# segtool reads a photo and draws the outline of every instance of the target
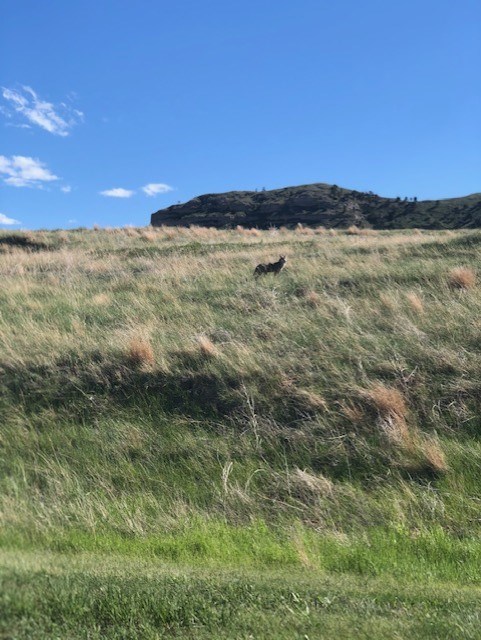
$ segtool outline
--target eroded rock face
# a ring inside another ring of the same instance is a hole
[[[481,193],[463,198],[435,201],[419,201],[384,198],[372,193],[360,192],[322,183],[259,192],[243,191],[201,195],[184,204],[174,205],[151,214],[151,225],[189,226],[194,225],[221,227],[233,227],[237,226],[267,228],[274,226],[285,226],[292,227],[300,223],[311,226],[341,227],[358,226],[390,229],[395,228],[440,228],[481,227]]]

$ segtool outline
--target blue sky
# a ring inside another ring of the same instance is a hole
[[[336,0],[264,0],[224,1],[99,0],[67,1],[3,0],[0,30],[0,224],[3,228],[63,228],[99,226],[147,225],[152,212],[203,193],[326,182],[388,196],[453,197],[481,191],[481,5],[478,0]]]

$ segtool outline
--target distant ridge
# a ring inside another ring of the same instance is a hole
[[[300,223],[307,226],[348,227],[352,225],[382,229],[411,228],[446,229],[481,227],[481,193],[458,198],[420,201],[397,198],[385,198],[370,192],[361,192],[321,183],[264,191],[235,191],[217,194],[201,195],[183,204],[174,205],[151,214],[152,226],[185,226],[196,225],[222,228],[238,226],[265,228],[282,226],[293,227]]]

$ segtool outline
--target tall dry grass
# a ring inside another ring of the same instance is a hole
[[[8,470],[14,482],[3,480],[2,512],[13,522],[79,522],[90,530],[105,522],[128,531],[153,531],[165,518],[202,509],[241,519],[255,515],[294,514],[318,526],[327,520],[345,526],[351,485],[372,478],[389,484],[397,474],[450,478],[455,472],[449,441],[473,430],[480,407],[476,384],[481,366],[478,345],[481,296],[473,285],[469,296],[461,296],[445,284],[447,275],[461,261],[474,271],[477,244],[458,244],[475,234],[420,232],[362,234],[300,228],[261,231],[190,228],[129,229],[62,232],[29,233],[30,242],[46,246],[36,251],[12,247],[0,252],[0,363],[4,392]],[[254,265],[274,259],[281,253],[289,256],[288,266],[279,276],[253,280]],[[390,512],[383,496],[366,500],[371,514]],[[222,493],[220,469],[236,458],[228,479],[232,491]],[[421,504],[417,489],[400,519]],[[332,491],[321,491],[322,477],[333,484]],[[51,465],[53,449],[60,463]]]
[[[475,285],[476,281],[476,276],[475,272],[472,268],[466,267],[456,267],[450,271],[448,281],[451,287],[466,290],[471,288]]]

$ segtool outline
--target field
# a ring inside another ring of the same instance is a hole
[[[0,637],[9,638],[364,638],[480,638],[481,522],[481,285],[479,280],[481,236],[479,231],[330,231],[299,227],[294,230],[134,228],[0,233],[0,471]],[[255,264],[274,260],[287,254],[287,266],[278,276],[252,277]]]

